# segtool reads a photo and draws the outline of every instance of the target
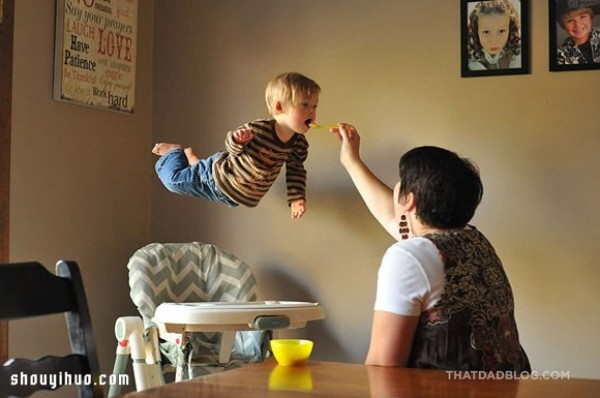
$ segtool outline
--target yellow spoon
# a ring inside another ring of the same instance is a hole
[[[316,129],[330,129],[337,128],[340,126],[338,125],[320,125],[316,123],[310,123],[309,122],[308,127]]]

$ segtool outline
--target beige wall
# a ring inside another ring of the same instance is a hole
[[[392,184],[396,181],[398,156],[409,147],[426,144],[448,147],[476,160],[481,169],[486,191],[474,223],[494,242],[513,284],[521,337],[536,370],[569,370],[573,376],[600,378],[599,312],[595,307],[600,301],[598,202],[600,195],[598,172],[600,76],[598,71],[548,73],[547,1],[532,1],[532,73],[528,75],[461,79],[460,75],[459,2],[333,0],[198,1],[156,2],[154,109],[155,140],[192,144],[202,156],[222,148],[225,132],[253,118],[267,115],[263,99],[264,85],[276,73],[293,70],[308,74],[323,86],[318,120],[325,123],[345,121],[356,123],[363,136],[363,156],[381,178]],[[368,343],[376,273],[382,252],[392,243],[367,212],[339,164],[337,143],[326,132],[310,132],[308,212],[301,221],[290,221],[282,184],[276,185],[256,209],[233,209],[171,194],[154,182],[152,228],[154,240],[171,241],[199,240],[218,244],[238,254],[255,268],[264,299],[310,299],[322,302],[328,312],[328,319],[296,334],[308,334],[316,340],[315,358],[362,362]]]
[[[108,374],[112,369],[115,347],[114,322],[119,315],[136,313],[128,295],[126,263],[132,252],[150,240],[150,203],[151,159],[147,151],[150,146],[152,133],[152,47],[153,2],[142,2],[139,11],[139,39],[135,115],[130,115],[94,109],[52,100],[55,0],[16,0],[15,6],[10,217],[10,261],[38,260],[53,272],[56,261],[61,258],[76,260],[79,264],[84,278],[102,370]],[[39,355],[49,346],[58,353],[68,350],[63,316],[48,321],[12,322],[9,329],[9,352],[12,356]]]
[[[198,240],[218,244],[246,260],[256,270],[263,299],[319,300],[326,307],[328,318],[292,335],[307,335],[316,340],[315,358],[361,362],[367,349],[376,272],[382,252],[392,243],[369,215],[338,162],[338,144],[325,132],[310,133],[308,214],[300,221],[290,221],[281,180],[256,209],[231,209],[170,194],[155,182],[149,152],[152,138],[194,145],[203,156],[221,148],[226,130],[265,114],[263,87],[273,74],[294,69],[314,77],[323,87],[319,115],[320,122],[355,122],[363,136],[363,157],[390,185],[396,180],[398,156],[406,149],[421,144],[444,145],[478,161],[487,191],[474,223],[494,241],[513,284],[522,339],[536,370],[571,370],[572,376],[599,378],[600,345],[595,331],[600,327],[600,314],[594,306],[599,301],[598,229],[600,187],[597,176],[600,115],[597,110],[600,86],[597,71],[548,73],[546,2],[532,4],[532,75],[461,79],[459,71],[459,16],[457,4],[435,1],[290,0],[222,1],[141,1],[136,114],[130,116],[52,101],[54,0],[16,0],[12,138],[10,261],[37,259],[51,269],[58,258],[73,258],[81,264],[89,298],[103,372],[111,372],[114,347],[114,318],[133,311],[128,295],[125,266],[129,254],[147,242]],[[62,318],[46,323],[10,325],[10,355],[24,355],[46,345],[64,351]]]

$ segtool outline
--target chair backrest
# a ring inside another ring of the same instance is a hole
[[[142,316],[147,327],[151,327],[156,307],[165,302],[233,302],[256,301],[256,281],[249,266],[232,254],[214,245],[197,242],[188,243],[152,243],[136,251],[128,263],[129,274],[130,296]],[[231,361],[251,362],[263,359],[268,345],[267,333],[263,331],[243,331],[236,334]],[[191,357],[194,362],[215,362],[219,352],[221,332],[193,332],[188,335],[192,351]],[[181,358],[177,351],[172,352],[168,344],[160,350],[172,364],[179,362]]]
[[[78,266],[75,262],[60,260],[56,266],[57,275],[53,275],[37,262],[30,262],[7,264],[0,264],[0,321],[14,320],[38,316],[65,313],[72,354],[63,357],[55,356],[45,356],[37,360],[21,359],[10,359],[0,367],[0,397],[11,396],[26,397],[40,390],[53,390],[69,384],[78,385],[79,398],[103,398],[103,393],[99,385],[95,385],[99,377],[99,366],[88,307],[82,279]]]
[[[158,305],[168,302],[256,301],[256,281],[249,266],[230,253],[210,244],[192,242],[190,243],[152,243],[136,251],[128,263],[129,275],[130,295],[146,323],[150,321]]]

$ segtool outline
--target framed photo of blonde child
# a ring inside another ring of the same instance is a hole
[[[529,73],[529,0],[503,0],[477,1],[461,0],[461,77],[468,77],[523,74]]]
[[[549,0],[549,70],[554,71],[572,71],[579,70],[600,69],[600,0]]]

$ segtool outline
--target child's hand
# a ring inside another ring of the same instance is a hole
[[[300,199],[291,203],[291,218],[294,219],[298,219],[302,217],[306,210],[306,202],[304,199]]]
[[[234,130],[233,135],[234,141],[239,144],[244,144],[254,138],[254,135],[251,129],[239,129],[235,131]]]

